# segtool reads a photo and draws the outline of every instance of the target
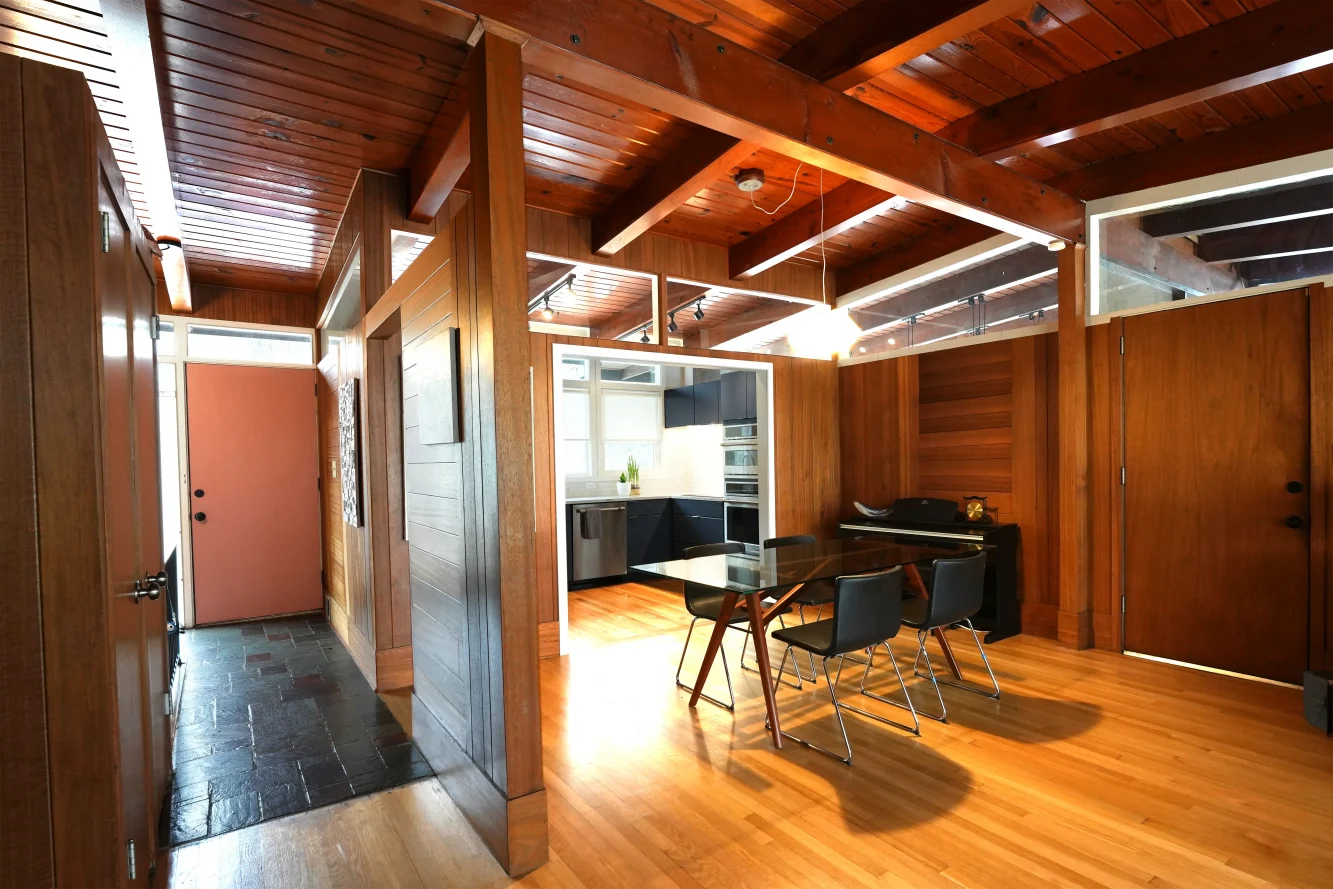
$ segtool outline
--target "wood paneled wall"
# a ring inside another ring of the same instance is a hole
[[[1311,573],[1311,633],[1310,646],[1312,666],[1318,664],[1318,652],[1323,651],[1322,670],[1333,670],[1333,295],[1325,285],[1317,284],[1310,288],[1311,362]]]
[[[833,536],[842,511],[839,504],[838,419],[838,368],[833,361],[692,349],[531,333],[529,337],[532,366],[537,527],[536,561],[539,616],[546,639],[553,638],[558,617],[558,596],[555,493],[554,449],[556,445],[552,399],[553,346],[558,344],[587,346],[644,352],[770,362],[773,368],[775,496],[777,535],[809,533],[825,537]],[[544,649],[543,655],[559,653],[552,647]]]
[[[311,328],[316,324],[315,295],[236,288],[191,282],[192,311],[183,317],[189,318]],[[157,311],[161,316],[176,314],[171,309],[164,282],[159,279],[157,291]]]

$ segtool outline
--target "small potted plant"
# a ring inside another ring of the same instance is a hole
[[[622,472],[619,477],[616,487],[618,496],[628,496],[630,493],[630,485],[626,473]]]
[[[630,484],[632,493],[638,494],[640,487],[640,467],[635,457],[631,456],[628,460],[627,470],[628,480]]]

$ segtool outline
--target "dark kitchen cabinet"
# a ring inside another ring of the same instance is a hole
[[[664,390],[664,424],[666,428],[672,428],[695,425],[695,398],[693,385]]]
[[[694,425],[709,425],[721,423],[720,403],[721,399],[722,385],[720,379],[709,382],[697,383],[692,387],[694,391]]]
[[[723,515],[723,503],[717,501],[685,499],[672,499],[671,504],[672,558],[682,558],[684,548],[700,544],[724,542],[725,537],[725,525]]]
[[[627,562],[629,566],[670,560],[672,556],[671,514],[669,498],[640,501],[629,501],[627,505]]]
[[[757,416],[756,373],[747,371],[737,371],[722,374],[721,380],[720,422],[727,424],[755,423]]]

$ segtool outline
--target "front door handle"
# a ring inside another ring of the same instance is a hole
[[[161,589],[166,589],[168,582],[168,576],[165,570],[161,570],[156,574],[145,574],[143,581],[145,585],[156,586]]]
[[[1284,525],[1288,528],[1295,530],[1299,530],[1304,526],[1304,522],[1301,516],[1295,514],[1287,516],[1284,520]]]

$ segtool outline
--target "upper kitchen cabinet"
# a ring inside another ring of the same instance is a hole
[[[722,386],[720,379],[709,382],[697,383],[692,387],[694,391],[694,424],[699,426],[722,423],[721,410]]]
[[[696,421],[695,400],[694,386],[687,386],[664,390],[663,394],[664,416],[664,424],[666,428],[673,428],[694,425]]]
[[[721,380],[720,421],[725,424],[752,423],[757,422],[756,373],[747,371],[723,373]]]

